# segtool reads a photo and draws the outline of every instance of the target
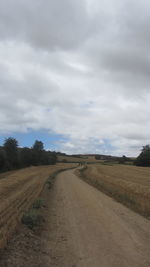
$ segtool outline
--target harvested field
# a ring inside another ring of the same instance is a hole
[[[55,165],[47,166],[32,167],[19,170],[18,171],[8,172],[0,175],[0,201],[1,199],[0,207],[0,248],[3,248],[6,244],[10,236],[20,221],[23,214],[31,205],[39,195],[46,181],[50,175],[61,169],[69,168],[75,166],[75,164],[59,164]]]
[[[95,160],[95,156],[84,156],[82,155],[81,157],[77,157],[63,156],[58,156],[58,161],[61,162],[65,160],[67,162],[84,162],[82,163],[86,162],[93,163],[98,163],[96,159]],[[99,163],[103,162],[103,160],[99,160]]]
[[[105,165],[91,165],[81,172],[83,178],[91,184],[102,191],[111,196],[130,207],[134,210],[150,218],[150,168],[130,166],[118,165],[111,166]]]

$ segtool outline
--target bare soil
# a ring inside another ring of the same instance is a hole
[[[34,233],[22,226],[20,228],[18,232],[11,241],[7,249],[3,254],[0,262],[0,266],[5,267],[47,267],[51,266],[68,267],[142,267],[150,267],[150,221],[127,208],[83,181],[75,175],[73,170],[69,170],[58,175],[52,191],[45,190],[44,194],[46,201],[46,206],[42,211],[45,218],[45,222],[39,232]]]

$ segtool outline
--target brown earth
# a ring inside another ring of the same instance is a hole
[[[52,266],[67,267],[141,267],[150,267],[150,222],[145,218],[135,213],[127,208],[83,181],[76,176],[73,170],[62,172],[58,175],[52,191],[45,191],[45,196],[47,205],[43,213],[46,220],[39,236],[21,228],[20,233],[14,237],[3,256],[0,266],[10,267],[48,267]]]

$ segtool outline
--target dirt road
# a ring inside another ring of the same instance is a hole
[[[45,251],[45,262],[42,266],[76,267],[150,267],[150,221],[128,209],[97,190],[80,179],[75,175],[73,170],[58,174],[52,195],[47,226],[47,230],[43,237],[43,242],[42,246]]]

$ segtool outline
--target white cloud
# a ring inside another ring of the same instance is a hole
[[[1,0],[0,5],[0,133],[25,132],[29,129],[38,130],[42,129],[66,136],[67,140],[59,143],[59,148],[69,153],[99,153],[137,155],[141,146],[150,142],[150,124],[149,120],[150,112],[150,91],[149,87],[150,79],[150,57],[149,50],[150,40],[148,32],[150,26],[149,11],[150,5],[148,1],[130,1],[130,8],[128,7],[129,1],[121,1],[116,0],[106,1],[99,2],[98,0],[78,1],[69,0],[55,1],[19,1]]]

